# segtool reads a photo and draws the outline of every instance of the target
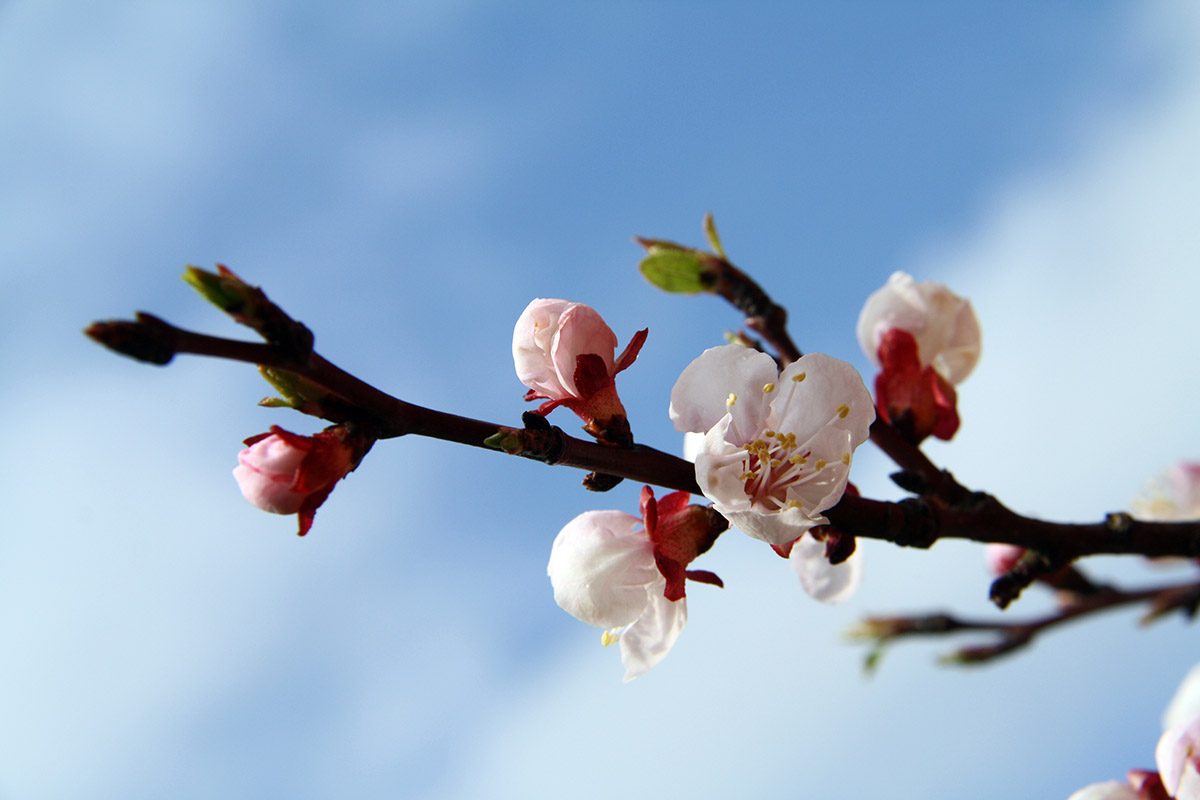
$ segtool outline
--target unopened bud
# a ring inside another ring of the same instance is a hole
[[[95,341],[115,352],[140,361],[163,366],[173,360],[176,350],[174,330],[168,323],[152,315],[138,312],[135,321],[117,320],[95,322],[83,332]]]

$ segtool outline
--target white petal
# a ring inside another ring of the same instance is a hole
[[[683,442],[682,453],[685,460],[695,463],[698,457],[703,450],[704,446],[705,434],[689,431],[683,434]]]
[[[1115,781],[1109,781],[1091,784],[1073,793],[1067,800],[1138,800],[1138,794],[1127,782]]]
[[[1200,770],[1198,770],[1196,758],[1187,762],[1175,795],[1176,800],[1200,800]]]
[[[737,345],[726,345],[706,350],[686,367],[672,389],[669,414],[677,430],[703,433],[709,430],[729,412],[733,417],[732,436],[756,436],[765,423],[771,395],[778,380],[778,372],[773,358],[761,352]]]
[[[662,593],[666,582],[660,579],[657,584],[648,588],[649,600],[642,615],[621,634],[620,642],[622,662],[626,669],[624,680],[628,682],[648,671],[665,657],[674,644],[686,624],[686,597],[676,601],[667,600]]]
[[[1163,783],[1167,791],[1172,797],[1176,796],[1187,766],[1200,752],[1200,716],[1184,723],[1170,728],[1165,731],[1157,744],[1155,754],[1157,766]]]
[[[1192,719],[1200,716],[1200,664],[1196,664],[1186,675],[1166,709],[1163,716],[1163,730],[1178,726]]]
[[[702,449],[696,458],[696,478],[703,494],[713,502],[719,512],[726,514],[750,509],[750,500],[745,491],[745,481],[741,477],[746,452],[744,448],[727,442],[727,430],[732,423],[732,418],[727,414],[704,436]]]
[[[563,310],[551,343],[550,353],[558,381],[569,394],[575,396],[579,395],[574,378],[578,356],[586,354],[599,355],[603,360],[609,373],[612,373],[617,338],[598,312],[583,303],[572,303]]]
[[[980,355],[981,334],[977,318],[969,301],[956,295],[943,285],[931,282],[916,283],[910,275],[896,271],[886,284],[869,297],[861,311],[856,331],[860,344],[866,354],[875,364],[879,364],[877,350],[882,336],[893,327],[912,333],[917,342],[922,363],[931,365],[951,383],[960,383],[972,371]]]
[[[631,623],[643,613],[647,602],[646,587],[655,581],[663,581],[654,561],[651,542],[645,532],[637,529],[642,523],[637,517],[617,511],[589,511],[576,517],[563,528],[554,541],[547,569],[558,605],[581,621],[604,628],[620,627]]]
[[[862,573],[862,556],[858,550],[847,560],[837,565],[831,565],[825,555],[825,545],[811,536],[805,536],[793,545],[789,558],[789,562],[799,578],[801,585],[810,596],[822,602],[837,603],[849,598],[860,585]]]
[[[571,303],[567,300],[538,298],[531,301],[519,317],[514,328],[512,349],[516,373],[522,384],[546,396],[557,399],[566,396],[566,391],[559,380],[550,356],[551,344],[558,327],[559,318]]]
[[[764,513],[756,510],[736,512],[721,512],[729,519],[730,524],[753,538],[775,545],[784,545],[795,540],[813,527],[827,523],[827,519],[820,515],[809,515],[798,509],[786,509],[782,511]]]
[[[820,353],[810,353],[785,368],[779,379],[779,385],[772,400],[769,425],[777,430],[794,434],[800,442],[827,426],[851,432],[851,448],[863,443],[869,435],[869,426],[875,419],[874,401],[857,371],[848,363]]]

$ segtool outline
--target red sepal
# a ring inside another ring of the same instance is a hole
[[[724,584],[721,578],[711,571],[703,570],[687,570],[686,575],[687,579],[697,582],[716,586],[720,588],[724,588]]]
[[[1140,800],[1171,800],[1171,796],[1167,792],[1158,772],[1149,770],[1135,769],[1127,772],[1127,781],[1137,794]]]
[[[635,361],[647,338],[648,334],[648,329],[643,329],[636,332],[622,352],[617,358],[614,363],[613,375],[626,369]]]
[[[877,354],[881,364],[881,372],[876,376],[875,383],[877,409],[881,418],[894,426],[913,443],[918,443],[931,434],[943,440],[951,439],[961,424],[956,409],[956,391],[932,366],[922,367],[915,338],[908,331],[892,328],[882,337]]]
[[[574,377],[576,389],[581,398],[586,399],[598,394],[612,383],[612,377],[609,373],[607,365],[601,356],[593,353],[587,353],[577,356]]]
[[[772,544],[771,548],[781,557],[787,560],[790,556],[791,550],[800,537],[787,543],[783,544]]]

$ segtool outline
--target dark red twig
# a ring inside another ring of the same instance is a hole
[[[1122,590],[1107,588],[1085,596],[1075,595],[1055,612],[1035,619],[1020,621],[970,620],[943,613],[907,616],[868,617],[848,633],[851,638],[873,641],[877,647],[897,639],[919,637],[933,637],[966,632],[984,632],[995,635],[992,642],[964,647],[945,655],[942,660],[947,663],[966,664],[984,663],[1028,646],[1039,634],[1070,622],[1131,605],[1148,604],[1149,610],[1142,620],[1143,625],[1173,612],[1181,612],[1191,619],[1200,601],[1200,580],[1135,590]]]

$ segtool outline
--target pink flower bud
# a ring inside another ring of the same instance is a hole
[[[1010,572],[1024,554],[1026,549],[1016,545],[999,543],[987,543],[984,550],[984,555],[989,571],[996,576],[1000,576]]]
[[[620,444],[629,444],[631,440],[624,408],[616,392],[614,376],[633,363],[646,337],[647,330],[638,331],[619,356],[613,357],[618,339],[597,312],[587,305],[556,299],[534,299],[522,312],[514,329],[512,347],[515,368],[520,381],[530,389],[525,398],[547,400],[538,409],[539,414],[547,414],[559,405],[568,407],[587,423],[586,429],[595,436]]]
[[[322,504],[338,481],[354,468],[366,448],[349,443],[346,429],[336,426],[310,437],[300,436],[273,425],[271,431],[245,440],[247,447],[240,452],[233,474],[244,497],[255,506],[270,513],[299,515],[299,535],[305,535],[311,526],[316,509]]]
[[[888,283],[869,297],[860,315],[857,328],[859,342],[867,356],[880,365],[879,349],[885,334],[894,329],[906,331],[914,337],[919,350],[921,366],[932,366],[949,384],[958,384],[972,371],[980,356],[981,338],[980,327],[970,302],[950,291],[945,285],[929,282],[917,283],[908,273],[896,272],[889,279]]]

